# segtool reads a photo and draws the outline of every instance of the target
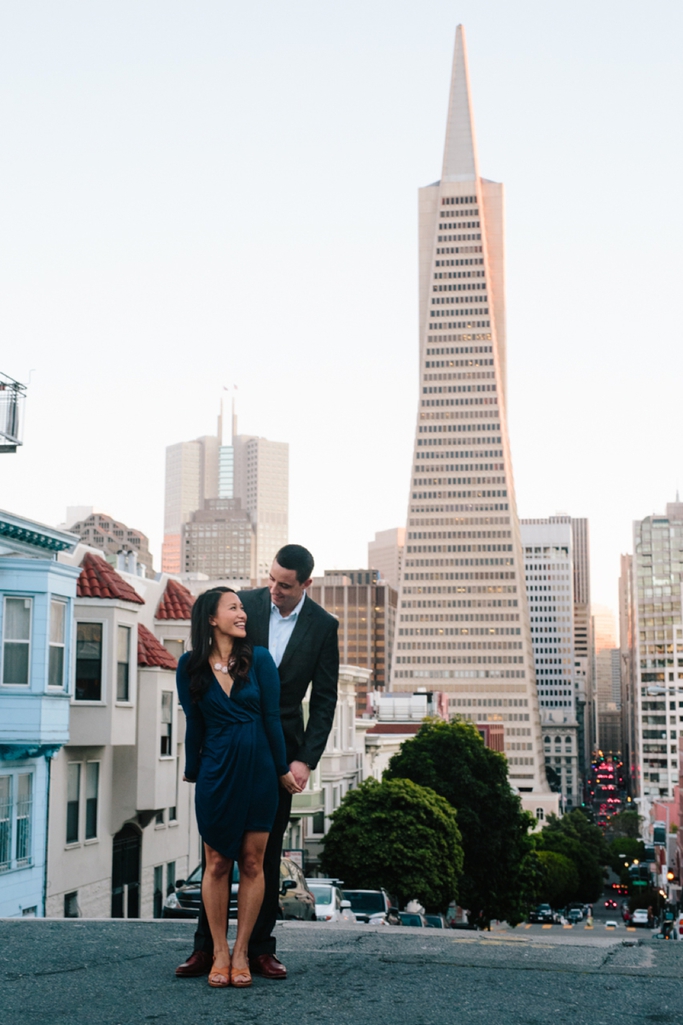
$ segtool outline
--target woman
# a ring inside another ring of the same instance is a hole
[[[196,782],[195,804],[199,830],[204,842],[205,866],[202,883],[202,896],[214,945],[213,965],[208,982],[212,987],[246,987],[252,983],[247,954],[249,939],[262,903],[264,890],[263,857],[278,804],[278,782],[293,794],[300,791],[286,761],[285,746],[279,715],[279,675],[269,651],[259,646],[252,649],[246,640],[246,615],[237,593],[223,586],[201,594],[193,606],[191,623],[192,651],[180,657],[177,673],[178,694],[187,719],[185,781]],[[239,866],[238,931],[231,957],[226,937],[233,861],[237,858]]]

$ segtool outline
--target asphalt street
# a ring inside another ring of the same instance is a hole
[[[256,979],[251,990],[210,990],[205,978],[178,980],[173,969],[190,952],[193,925],[190,921],[0,920],[0,1024],[10,1025],[168,1025],[305,1025],[310,1022],[319,1025],[436,1025],[442,1023],[521,1025],[626,1025],[683,1023],[682,978],[683,943],[658,941],[623,930],[495,927],[488,933],[347,925],[283,923],[277,927],[278,952],[290,971],[286,982]]]

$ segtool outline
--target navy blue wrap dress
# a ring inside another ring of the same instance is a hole
[[[185,775],[189,781],[196,781],[195,804],[199,832],[205,842],[228,859],[235,859],[239,853],[245,831],[271,831],[278,804],[279,777],[289,772],[280,717],[280,683],[277,669],[268,649],[256,646],[253,650],[252,665],[246,680],[234,681],[229,697],[221,687],[208,664],[205,669],[208,689],[199,702],[193,702],[190,696],[190,679],[186,669],[188,654],[182,656],[177,667],[177,689],[187,722],[185,744],[186,756]]]

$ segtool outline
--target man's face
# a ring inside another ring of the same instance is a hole
[[[286,617],[292,612],[301,599],[306,589],[312,582],[311,578],[302,583],[298,581],[296,571],[283,568],[274,560],[269,575],[269,588],[272,603],[277,607],[281,615]]]

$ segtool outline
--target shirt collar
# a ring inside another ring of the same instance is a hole
[[[285,622],[287,622],[295,620],[302,608],[306,599],[306,592],[305,592],[297,605],[290,614],[289,616],[285,617],[282,616],[278,607],[271,602],[271,614],[275,614]]]

